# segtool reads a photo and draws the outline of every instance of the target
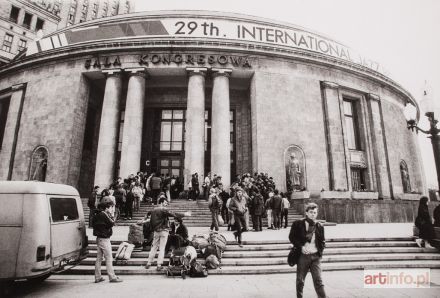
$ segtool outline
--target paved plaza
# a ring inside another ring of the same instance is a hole
[[[124,276],[124,282],[117,284],[112,284],[105,282],[95,285],[93,276],[66,276],[60,275],[51,277],[41,285],[28,288],[19,287],[16,297],[61,297],[65,298],[70,297],[141,297],[180,298],[244,298],[295,297],[295,274],[272,274],[270,275],[221,276],[209,276],[205,278],[188,278],[184,280],[179,277],[169,278],[162,276]],[[323,277],[328,297],[339,297],[343,298],[362,297],[388,298],[409,297],[422,298],[440,297],[440,270],[431,270],[431,289],[363,289],[363,271],[340,271],[324,272]],[[313,287],[311,276],[307,276],[304,291],[304,297],[316,297]]]

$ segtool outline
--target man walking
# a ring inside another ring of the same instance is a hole
[[[157,262],[157,269],[158,271],[162,270],[162,265],[165,253],[165,248],[168,238],[170,227],[169,217],[179,217],[190,216],[191,214],[190,212],[180,213],[175,213],[170,211],[165,207],[169,204],[165,197],[161,197],[159,201],[159,206],[153,209],[151,213],[150,225],[152,230],[154,231],[153,237],[153,241],[151,249],[149,253],[147,264],[145,266],[146,269],[149,269],[152,263],[158,249],[159,251]]]
[[[324,285],[321,276],[321,264],[320,262],[325,245],[324,228],[319,222],[316,222],[318,211],[318,206],[314,203],[308,203],[305,208],[305,213],[306,217],[303,219],[295,221],[292,225],[289,236],[289,240],[300,253],[297,263],[297,268],[296,289],[298,298],[302,298],[305,278],[309,270],[311,273],[315,290],[319,298],[325,298],[326,294],[324,289]]]

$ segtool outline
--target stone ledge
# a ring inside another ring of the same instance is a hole
[[[379,196],[378,192],[352,192],[351,194],[351,198],[354,199],[366,199],[377,200]]]
[[[348,191],[321,191],[320,196],[321,199],[349,199],[350,197],[350,192]]]
[[[291,196],[291,200],[305,199],[309,199],[310,197],[310,192],[306,191],[301,191],[299,192],[292,192]]]
[[[413,200],[418,201],[422,195],[423,194],[415,193],[401,193],[399,194],[395,194],[395,199],[400,200]]]

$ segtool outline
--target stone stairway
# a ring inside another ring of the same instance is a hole
[[[180,212],[191,211],[193,216],[184,218],[184,222],[187,227],[209,227],[211,224],[211,214],[209,210],[207,201],[201,200],[197,201],[177,200],[173,200],[168,207],[169,210],[175,212]],[[133,211],[133,216],[131,220],[127,220],[121,219],[117,221],[117,226],[128,226],[140,220],[145,216],[147,212],[152,210],[155,207],[142,202],[139,211]],[[295,220],[303,217],[295,211],[293,205],[289,210],[288,220],[289,224]],[[85,219],[88,224],[89,213],[89,209],[87,206],[87,198],[82,198]],[[267,219],[263,219],[263,225],[267,228]],[[250,224],[252,226],[251,221]]]
[[[377,268],[440,268],[440,253],[435,249],[419,248],[411,237],[400,237],[398,238],[361,238],[327,239],[327,246],[322,261],[322,267],[323,271],[346,270],[359,270]],[[223,274],[256,274],[289,273],[296,271],[296,266],[292,268],[287,265],[287,256],[290,246],[287,240],[262,240],[260,241],[243,241],[244,247],[240,248],[235,241],[229,241],[223,256],[221,269],[209,270],[210,274],[218,275]],[[116,275],[156,275],[165,273],[156,271],[154,266],[147,270],[144,266],[149,253],[136,248],[131,258],[126,265],[115,265]],[[89,249],[89,257],[79,265],[63,273],[65,274],[80,274],[93,275],[96,256],[96,247],[95,240],[90,240]],[[114,253],[121,241],[112,241],[112,246]],[[168,256],[166,256],[164,265],[168,265]],[[198,260],[203,263],[203,258]],[[102,269],[105,270],[104,263]]]

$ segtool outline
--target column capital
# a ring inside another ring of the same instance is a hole
[[[207,71],[207,68],[193,67],[187,67],[186,69],[187,73],[191,76],[192,75],[198,74],[199,75],[205,76]]]
[[[146,78],[148,77],[148,75],[145,67],[139,67],[135,68],[125,68],[124,71],[129,73],[130,76],[140,76]]]
[[[380,101],[380,97],[378,95],[370,93],[368,93],[367,96],[368,99],[371,100],[378,101],[378,102]]]
[[[231,75],[232,71],[232,69],[224,68],[212,68],[213,76],[214,77],[218,76],[222,76],[229,77]]]
[[[11,87],[11,91],[16,92],[14,91],[18,91],[25,88],[26,84],[24,83],[20,83],[22,84],[16,84]]]
[[[122,69],[120,68],[116,68],[112,69],[103,69],[102,72],[106,74],[108,76],[116,76],[121,75],[122,71]]]
[[[322,81],[321,83],[324,88],[328,88],[337,89],[339,88],[339,85],[335,83],[327,81]]]

